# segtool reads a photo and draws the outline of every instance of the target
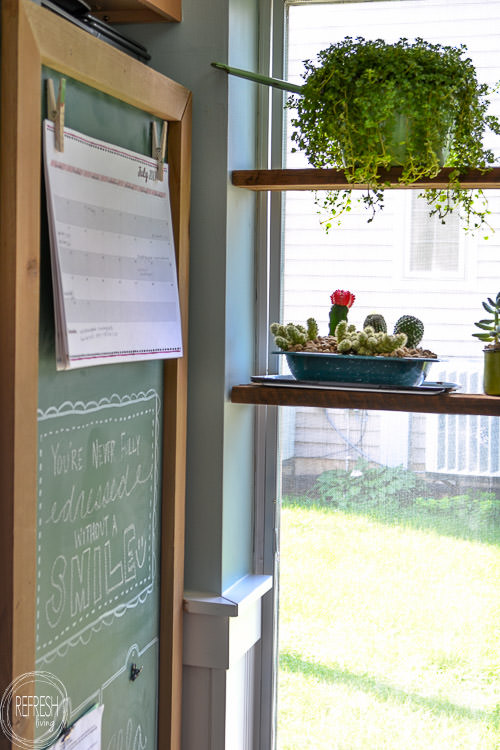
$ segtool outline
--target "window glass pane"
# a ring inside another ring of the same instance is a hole
[[[368,748],[427,750],[496,750],[500,745],[500,675],[498,668],[500,591],[500,422],[498,417],[411,414],[284,407],[281,413],[281,471],[282,493],[278,708],[278,750],[364,750]],[[322,334],[327,334],[331,292],[340,287],[357,295],[348,319],[360,328],[367,313],[382,312],[390,330],[399,316],[413,313],[425,323],[423,345],[438,353],[440,361],[432,366],[431,379],[457,383],[465,392],[482,391],[482,344],[472,337],[473,322],[483,317],[481,301],[500,289],[500,192],[488,191],[491,232],[467,237],[455,216],[444,225],[428,217],[425,201],[406,191],[386,191],[384,210],[369,224],[365,210],[356,201],[340,227],[324,232],[312,194],[285,193],[282,293],[283,321],[302,323],[315,316]],[[447,44],[466,43],[481,80],[493,84],[499,79],[500,3],[475,0],[377,0],[366,2],[290,4],[289,11],[288,80],[301,83],[302,62],[346,35],[394,41],[403,36]],[[289,149],[287,167],[308,166],[304,156]],[[500,155],[500,139],[488,135],[487,145]],[[499,93],[492,97],[492,112],[500,113]]]
[[[285,408],[283,412],[282,508],[281,513],[278,714],[278,750],[301,747],[314,750],[383,748],[387,750],[497,749],[500,739],[500,675],[498,670],[500,587],[500,517],[498,417],[466,417],[378,412]]]

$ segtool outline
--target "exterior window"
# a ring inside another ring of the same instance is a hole
[[[492,750],[500,743],[497,697],[500,684],[492,683],[499,645],[496,611],[500,605],[498,583],[500,516],[490,508],[498,508],[500,493],[500,418],[456,415],[435,415],[297,407],[280,410],[281,433],[278,469],[281,490],[280,581],[276,750],[300,746],[360,750],[372,747],[426,749],[433,747],[480,747]],[[497,294],[500,275],[500,191],[488,191],[491,228],[488,238],[467,236],[455,215],[444,223],[428,216],[427,203],[410,190],[386,191],[384,210],[370,223],[357,203],[339,226],[325,234],[312,195],[300,192],[285,194],[281,276],[270,294],[281,292],[282,322],[304,323],[309,316],[316,317],[321,335],[327,332],[331,292],[340,287],[357,295],[348,320],[360,328],[368,312],[383,312],[390,330],[402,314],[415,314],[425,323],[424,344],[442,359],[431,367],[432,380],[456,382],[464,391],[481,391],[482,346],[471,336],[474,321],[482,317],[481,300]],[[316,60],[316,53],[346,36],[393,40],[419,37],[443,44],[466,44],[481,79],[494,84],[500,77],[496,51],[500,42],[500,4],[478,0],[372,0],[327,2],[289,1],[285,78],[300,84],[304,59]],[[306,167],[305,157],[288,149],[287,167]],[[492,97],[493,111],[500,112],[500,93]],[[479,565],[482,591],[472,578]],[[486,144],[500,153],[499,141]],[[472,590],[476,599],[465,603]]]
[[[410,210],[408,253],[405,272],[407,276],[424,275],[441,276],[458,275],[463,276],[463,257],[461,237],[463,233],[459,220],[455,213],[448,217],[444,225],[437,215],[429,216],[428,207],[425,201],[418,197],[417,191],[411,191],[409,200]]]

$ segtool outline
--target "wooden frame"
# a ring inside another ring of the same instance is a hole
[[[41,130],[41,69],[43,64],[85,84],[169,122],[168,155],[173,224],[175,236],[184,347],[187,352],[188,272],[188,233],[191,145],[191,94],[186,89],[28,0],[2,0],[1,140],[0,163],[0,337],[3,353],[0,369],[0,470],[3,514],[0,543],[0,684],[5,687],[17,676],[34,670],[35,646],[37,434]],[[182,651],[182,628],[187,364],[186,357],[165,362],[161,583],[161,595],[158,746],[174,750],[180,747]],[[0,748],[11,746],[7,738],[1,735]]]

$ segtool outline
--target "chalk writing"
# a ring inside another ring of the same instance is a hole
[[[71,440],[67,446],[60,447],[62,442],[59,441],[51,446],[51,450],[53,465],[53,476],[57,476],[69,472],[80,472],[85,468],[84,457],[84,451],[82,447],[74,447]]]
[[[81,489],[76,484],[72,484],[69,496],[60,501],[56,500],[52,503],[49,515],[44,522],[53,524],[66,523],[73,523],[79,519],[84,520],[95,515],[96,512],[105,509],[108,505],[133,496],[139,486],[145,484],[149,484],[152,478],[153,466],[144,468],[140,463],[135,469],[135,473],[130,477],[131,468],[128,464],[122,474],[115,476],[100,484]]]
[[[136,398],[127,397],[119,407],[106,401],[97,410],[94,403],[87,409],[82,406],[60,413],[56,408],[44,415],[45,428],[39,435],[38,563],[37,572],[38,615],[37,620],[37,651],[39,655],[73,645],[81,637],[87,640],[96,630],[96,624],[107,625],[126,608],[138,606],[151,593],[156,571],[157,519],[158,439],[158,397],[155,391]]]
[[[103,537],[108,536],[108,522],[109,516],[107,515],[102,519],[88,524],[74,531],[74,536],[75,548],[79,548],[85,544],[92,543]]]
[[[131,719],[128,719],[125,731],[121,729],[112,734],[111,738],[107,746],[107,750],[144,750],[147,746],[147,737],[146,737],[140,723],[134,728],[134,725]]]
[[[109,440],[102,442],[97,439],[92,442],[92,463],[97,468],[108,463],[112,463],[114,458],[116,441],[114,440]]]

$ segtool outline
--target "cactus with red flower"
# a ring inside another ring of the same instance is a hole
[[[395,326],[393,334],[388,334],[386,321],[380,313],[372,313],[366,317],[362,330],[357,330],[356,326],[348,323],[347,319],[349,310],[355,301],[355,295],[349,291],[337,289],[330,295],[331,305],[329,317],[329,336],[320,336],[315,318],[309,318],[305,326],[297,323],[281,324],[272,322],[270,329],[278,348],[286,352],[309,352],[329,354],[344,354],[370,356],[409,357],[437,357],[432,352],[417,348],[423,333],[423,322],[407,314],[400,317]],[[476,324],[483,332],[474,335],[483,340],[500,342],[500,292],[495,301],[489,298],[487,303],[483,303],[484,308],[495,316],[493,320],[483,320]]]
[[[340,321],[347,320],[348,312],[355,300],[355,295],[348,291],[338,289],[331,294],[331,299],[332,305],[329,316],[330,323],[329,328],[330,335],[334,336],[337,325]]]

